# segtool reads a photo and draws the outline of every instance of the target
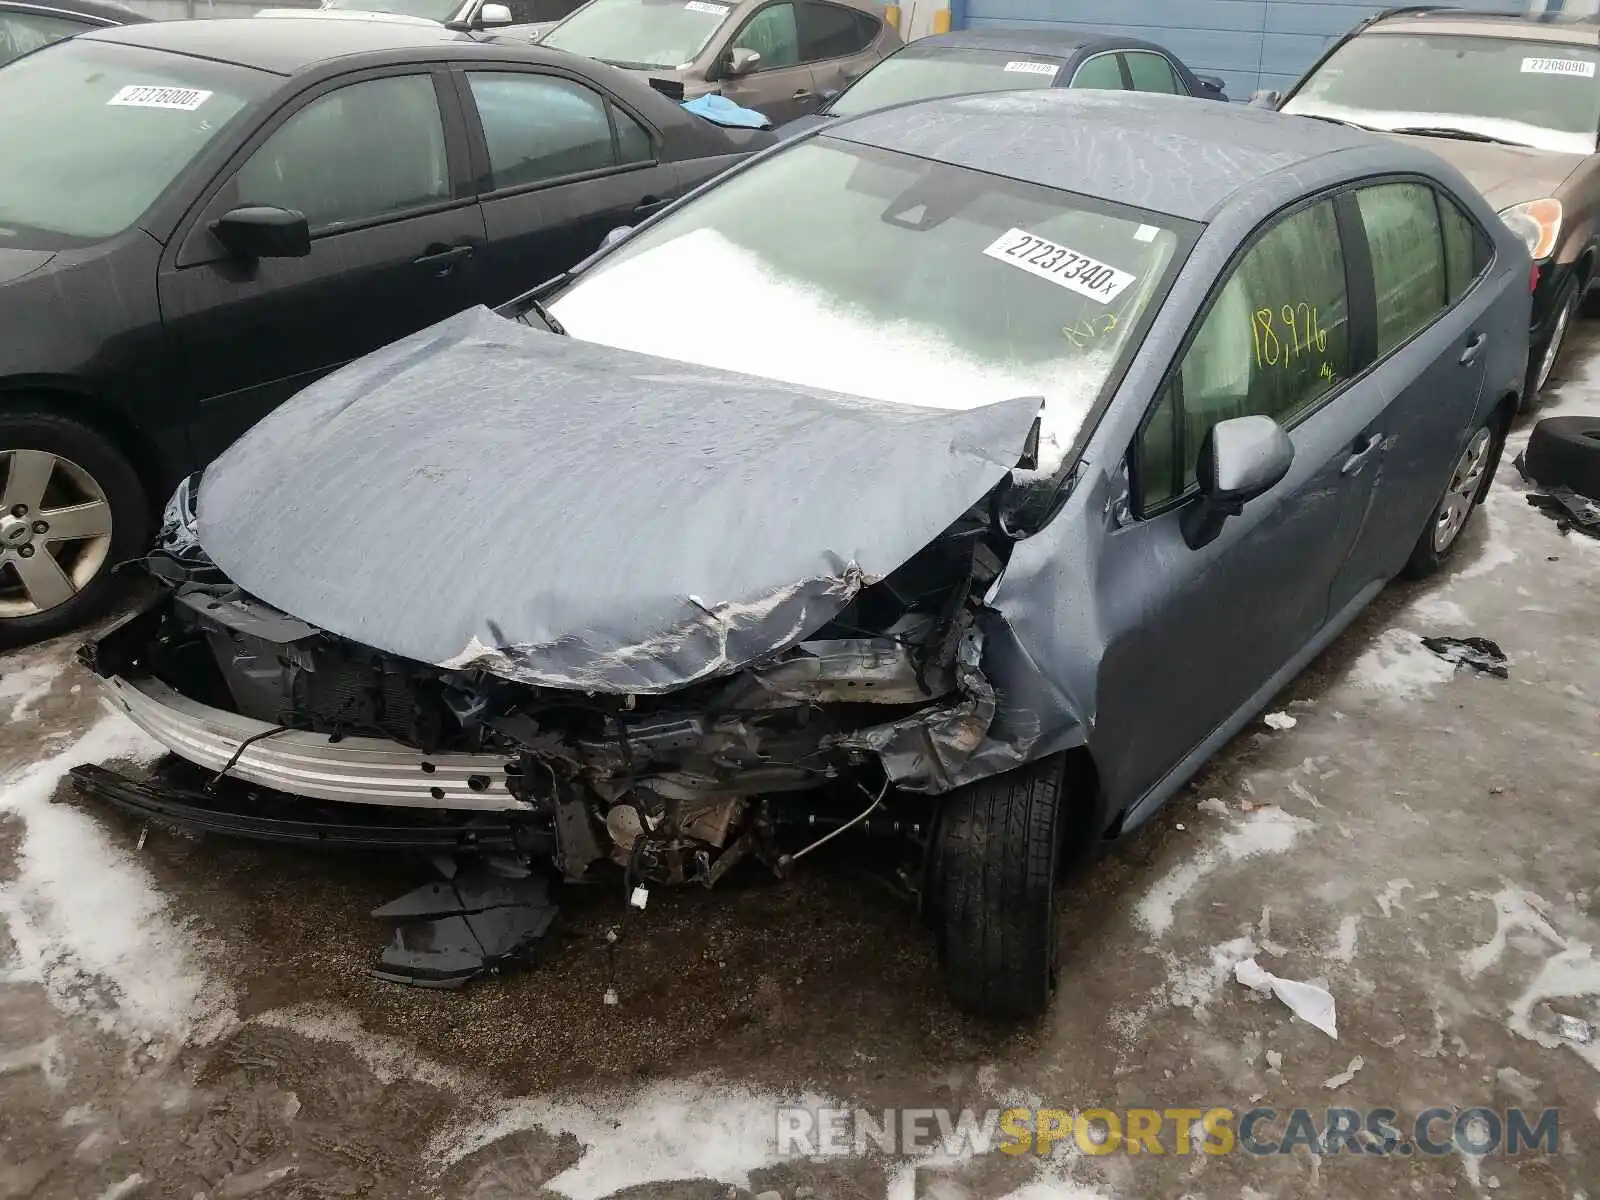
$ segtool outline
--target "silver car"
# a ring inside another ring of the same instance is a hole
[[[1529,313],[1527,249],[1456,171],[1428,153],[1355,130],[1174,97],[1048,89],[928,101],[843,120],[756,157],[504,311],[469,310],[326,377],[255,426],[174,503],[158,568],[172,588],[85,653],[115,705],[234,799],[234,818],[180,788],[81,772],[80,787],[152,818],[268,837],[321,820],[326,801],[448,813],[428,836],[487,839],[568,880],[611,874],[633,887],[715,883],[742,860],[784,871],[837,835],[863,836],[934,927],[951,995],[972,1010],[1018,1018],[1045,1008],[1057,976],[1056,878],[1068,858],[1138,827],[1399,573],[1427,574],[1452,555],[1491,481],[1522,384]]]

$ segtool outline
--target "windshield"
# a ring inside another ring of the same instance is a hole
[[[635,68],[676,68],[688,66],[699,55],[733,10],[731,5],[702,0],[592,0],[551,30],[540,43],[619,66]]]
[[[27,116],[0,123],[0,246],[58,249],[105,239],[131,226],[244,106],[272,89],[273,78],[244,68],[128,46],[71,38],[0,68],[0,111]]]
[[[324,0],[322,7],[329,10],[373,12],[423,18],[443,23],[452,18],[461,6],[458,0]]]
[[[802,142],[736,175],[630,240],[585,274],[550,306],[570,335],[611,346],[840,392],[926,407],[968,408],[1023,395],[1046,398],[1040,465],[1057,465],[1106,382],[1132,345],[1132,333],[1173,267],[1180,223],[1153,224],[1144,215],[1065,192],[823,137]]]
[[[849,116],[900,103],[968,93],[1052,87],[1063,64],[1056,60],[1020,52],[952,47],[920,47],[913,44],[879,63],[843,92],[827,110],[834,116]]]
[[[1594,154],[1600,125],[1600,87],[1596,78],[1597,49],[1550,42],[1439,34],[1423,35],[1369,33],[1346,42],[1283,106],[1283,112],[1336,118],[1382,130],[1422,127],[1463,131],[1541,149],[1576,154]]]

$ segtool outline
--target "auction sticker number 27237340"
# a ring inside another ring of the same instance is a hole
[[[984,249],[983,254],[1104,304],[1113,300],[1135,280],[1136,276],[1066,247],[1013,227]]]

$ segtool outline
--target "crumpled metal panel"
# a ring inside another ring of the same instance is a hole
[[[264,419],[205,472],[199,503],[199,538],[216,565],[248,592],[325,630],[401,656],[451,669],[480,668],[522,683],[605,693],[661,693],[725,673],[797,643],[839,613],[857,592],[910,559],[1006,476],[1021,454],[1040,401],[1025,397],[967,410],[926,409],[854,398],[622,351],[530,329],[479,308],[464,312],[337,371]]]

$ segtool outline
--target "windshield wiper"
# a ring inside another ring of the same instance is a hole
[[[1475,142],[1513,146],[1524,145],[1514,141],[1459,128],[1447,127],[1433,127],[1407,126],[1391,128],[1385,131],[1394,134],[1447,138]]]
[[[1367,131],[1373,131],[1371,127],[1359,124],[1355,122],[1326,115],[1310,113],[1293,113],[1292,115],[1297,115],[1324,122],[1331,123],[1346,127]]]

